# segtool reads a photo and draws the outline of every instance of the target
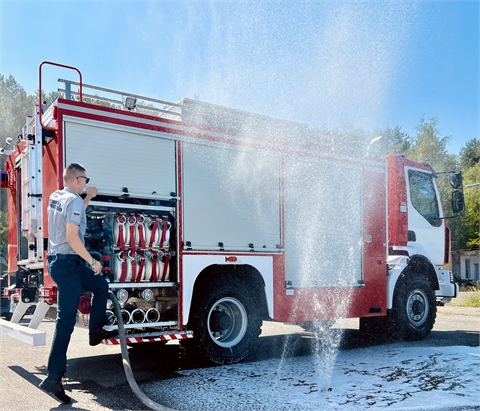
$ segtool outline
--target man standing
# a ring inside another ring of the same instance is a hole
[[[76,322],[77,310],[81,296],[82,290],[92,291],[94,297],[91,306],[89,326],[89,343],[93,346],[98,344],[104,339],[118,335],[115,331],[108,332],[104,330],[106,305],[108,294],[108,284],[100,274],[102,269],[101,263],[93,258],[84,246],[84,238],[86,227],[86,217],[85,210],[90,200],[97,195],[97,189],[93,187],[87,187],[85,200],[80,197],[89,181],[84,167],[77,163],[71,163],[64,170],[63,177],[65,186],[64,190],[57,190],[50,196],[48,208],[48,225],[49,239],[47,269],[58,288],[58,302],[56,326],[47,367],[48,377],[40,384],[40,388],[63,403],[70,403],[70,398],[65,393],[61,381],[66,371],[66,355],[70,338]]]

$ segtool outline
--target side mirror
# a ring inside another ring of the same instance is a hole
[[[452,192],[452,210],[454,214],[460,214],[464,209],[465,204],[464,201],[464,195],[462,191],[456,190]]]
[[[448,176],[448,180],[452,188],[457,189],[461,187],[463,182],[463,180],[461,172],[457,172],[459,173],[453,173]]]

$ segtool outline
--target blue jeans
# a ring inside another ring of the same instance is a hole
[[[83,290],[93,292],[93,299],[90,312],[89,327],[90,331],[102,329],[105,322],[105,315],[108,292],[108,284],[101,275],[94,275],[94,271],[88,267],[83,259],[76,255],[58,255],[56,256],[49,256],[47,264],[48,270],[58,289],[58,300],[56,325],[49,357],[47,368],[50,379],[60,379],[66,373],[66,355],[70,339],[76,323],[79,302]]]

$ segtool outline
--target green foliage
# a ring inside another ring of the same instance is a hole
[[[448,153],[446,148],[451,137],[447,136],[442,137],[438,128],[438,119],[434,117],[427,122],[422,116],[419,126],[417,126],[417,136],[413,141],[411,146],[407,151],[407,157],[413,160],[429,164],[436,172],[449,171],[456,171],[456,156]]]
[[[480,162],[480,140],[474,138],[466,143],[466,145],[461,149],[459,154],[460,158],[460,169],[464,171],[471,167]]]
[[[480,212],[480,187],[474,187],[463,190],[465,191],[465,229],[467,236],[466,246],[469,248],[480,248],[479,228]],[[480,162],[477,162],[475,165],[467,169],[464,173],[464,186],[480,183]]]
[[[470,307],[480,308],[480,292],[478,292],[473,294],[468,298],[466,305]]]
[[[394,129],[388,127],[379,133],[386,143],[383,154],[403,154],[407,152],[411,147],[412,143],[412,139],[407,133],[402,131],[400,126],[397,125]]]
[[[33,97],[28,95],[22,86],[18,84],[13,76],[11,75],[7,78],[0,74],[0,143],[3,143],[7,137],[15,138],[20,132],[25,123],[26,116],[31,115],[33,111],[34,103]]]
[[[480,292],[475,292],[470,295],[465,302],[465,306],[477,308],[480,308]]]
[[[465,212],[458,219],[452,220],[450,224],[453,233],[452,240],[452,249],[462,249],[479,248],[479,241],[480,187],[464,188],[465,202]],[[463,187],[480,183],[480,155],[478,155],[480,150],[480,142],[476,139],[472,139],[460,150],[460,164],[463,175]]]
[[[449,305],[460,307],[467,307],[480,308],[480,293],[479,289],[478,284],[471,286],[461,286],[461,290],[460,294],[457,298],[452,300]]]
[[[34,102],[33,97],[28,95],[22,86],[18,84],[13,76],[6,77],[0,74],[0,144],[2,147],[7,138],[11,138],[16,142],[16,137],[20,132],[25,123],[27,116],[33,113]],[[0,210],[6,211],[6,195],[0,195]],[[6,157],[5,155],[0,155],[0,170],[3,170]],[[8,244],[1,237],[0,245]]]

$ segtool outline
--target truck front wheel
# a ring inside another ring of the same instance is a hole
[[[415,277],[407,276],[400,279],[396,287],[394,297],[392,311],[393,328],[399,336],[401,338],[408,341],[420,340],[426,337],[432,329],[435,322],[436,314],[436,302],[435,293],[431,285],[425,277]]]
[[[216,283],[210,283],[200,289],[194,304],[189,326],[193,329],[198,348],[207,359],[218,364],[235,363],[241,361],[248,355],[255,340],[259,335],[262,322],[253,292],[248,290],[247,285],[242,280],[233,278]]]

